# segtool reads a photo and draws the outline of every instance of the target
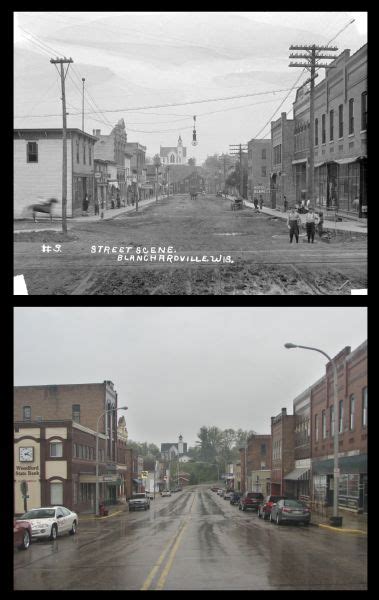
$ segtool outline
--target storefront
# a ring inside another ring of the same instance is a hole
[[[338,507],[358,512],[367,512],[368,479],[367,472],[367,454],[362,455],[347,456],[339,458],[339,463],[340,475],[339,480],[338,503]],[[313,501],[323,503],[331,507],[333,503],[334,480],[333,476],[334,464],[334,459],[329,459],[325,460],[314,460],[312,464],[312,487]]]
[[[74,216],[82,213],[83,207],[83,200],[86,194],[88,194],[89,202],[89,209],[94,208],[94,175],[73,175],[72,190],[73,217]]]
[[[356,156],[325,162],[315,163],[315,174],[314,178],[316,202],[318,206],[322,206],[328,209],[342,211],[354,214],[360,217],[367,217],[367,159],[363,156]]]
[[[295,202],[300,205],[301,201],[306,198],[307,187],[306,174],[307,158],[292,161],[293,175],[293,180],[295,188]]]

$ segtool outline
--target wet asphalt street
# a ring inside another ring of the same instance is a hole
[[[203,485],[192,486],[167,498],[158,497],[152,502],[150,511],[124,512],[96,521],[86,516],[79,518],[79,527],[76,536],[63,536],[54,541],[35,541],[27,551],[14,550],[14,590],[145,590],[149,589],[178,590],[284,590],[288,589],[355,590],[367,590],[366,564],[367,560],[367,538],[363,535],[325,529],[316,526],[278,525],[258,519],[256,513],[241,511]]]

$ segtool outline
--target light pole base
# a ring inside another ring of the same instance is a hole
[[[342,527],[342,523],[343,519],[341,516],[331,516],[330,519],[330,525],[336,527]]]

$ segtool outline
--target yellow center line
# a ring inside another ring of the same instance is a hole
[[[180,540],[184,531],[188,524],[185,520],[180,526],[179,531],[174,534],[159,557],[156,563],[145,580],[140,590],[147,590],[150,586],[160,567],[166,555],[173,543],[174,543],[169,558],[158,582],[156,589],[162,589],[173,561],[175,555],[179,546]],[[194,495],[190,510],[191,514],[196,496]]]

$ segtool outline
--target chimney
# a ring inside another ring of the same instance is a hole
[[[93,129],[93,136],[101,137],[100,136],[100,134],[101,130],[99,129]]]

